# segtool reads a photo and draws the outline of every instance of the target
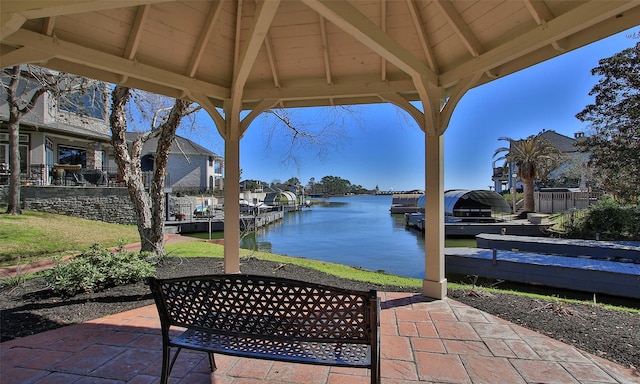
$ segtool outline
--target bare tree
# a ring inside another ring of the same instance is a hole
[[[57,97],[53,99],[59,99],[73,93],[85,92],[90,88],[91,80],[65,73],[53,71],[30,65],[8,67],[2,70],[2,80],[3,92],[8,109],[9,151],[9,171],[10,169],[8,204],[6,213],[14,215],[21,214],[20,199],[20,176],[22,172],[20,162],[19,144],[20,122],[23,117],[32,111],[40,98],[46,93],[50,93]]]
[[[285,147],[280,161],[284,165],[299,168],[300,164],[300,154],[308,154],[314,152],[321,161],[327,158],[332,150],[348,141],[348,136],[344,127],[363,124],[357,107],[341,106],[318,109],[315,117],[311,118],[307,115],[304,119],[297,115],[295,110],[279,109],[268,110],[263,114],[265,151],[270,151],[273,142],[282,143]]]
[[[110,125],[115,159],[120,172],[124,178],[135,213],[138,230],[141,240],[141,251],[148,251],[160,256],[164,254],[164,238],[163,231],[165,219],[164,188],[169,151],[179,126],[184,117],[196,111],[198,107],[192,107],[192,102],[176,99],[172,107],[168,109],[161,108],[154,111],[154,116],[151,121],[151,129],[137,136],[130,147],[126,139],[127,125],[127,117],[126,108],[131,99],[132,92],[130,88],[117,85],[112,92],[112,102],[110,120]],[[154,168],[151,179],[148,194],[145,188],[141,166],[142,146],[151,138],[157,138],[158,143],[154,158]]]

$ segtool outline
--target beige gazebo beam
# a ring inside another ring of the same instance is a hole
[[[583,30],[621,14],[628,10],[639,7],[640,1],[619,1],[617,7],[612,8],[610,1],[592,1],[547,22],[536,29],[518,36],[505,42],[505,43],[482,54],[472,61],[468,61],[440,75],[440,85],[445,86],[451,86],[460,79],[478,72],[485,72],[516,59],[571,35],[579,31]],[[629,15],[624,17],[634,18]],[[599,35],[600,31],[593,36]]]
[[[141,80],[151,84],[158,84],[168,88],[191,91],[220,99],[229,98],[229,89],[169,71],[152,66],[72,43],[26,30],[20,29],[4,39],[3,43],[19,48],[28,47],[34,51],[40,51],[39,56],[56,57],[72,63],[83,65],[85,69],[77,68],[66,70],[64,62],[53,69],[79,74],[84,76],[103,79],[102,74],[91,76],[91,71],[95,69]],[[5,58],[11,53],[1,55],[3,66],[22,64],[19,62],[11,62]]]

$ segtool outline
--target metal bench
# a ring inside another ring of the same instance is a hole
[[[159,314],[162,332],[163,356],[161,383],[166,384],[174,364],[182,348],[208,352],[211,371],[216,369],[214,353],[254,358],[321,365],[368,368],[371,372],[371,383],[380,383],[379,322],[380,303],[375,289],[368,292],[344,289],[282,278],[236,274],[228,274],[164,279],[148,278],[147,283],[151,289]],[[176,327],[182,328],[182,333],[173,332]],[[172,348],[176,349],[171,359]]]

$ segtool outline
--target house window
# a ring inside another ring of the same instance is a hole
[[[23,173],[28,167],[29,151],[29,142],[30,138],[28,134],[19,134],[19,144],[20,168]],[[2,133],[0,136],[0,163],[8,164],[10,160],[9,137],[9,133]]]
[[[75,165],[80,164],[84,169],[86,166],[87,153],[86,149],[77,148],[64,146],[58,146],[58,164],[64,164]]]
[[[155,163],[153,154],[149,154],[141,157],[141,170],[144,172],[150,172],[154,170]]]
[[[97,119],[104,120],[106,109],[106,96],[104,86],[99,84],[95,84],[90,86],[86,89],[68,94],[59,99],[59,108],[60,110],[83,116],[89,116]]]
[[[212,156],[209,156],[209,165],[210,167],[214,165],[214,160]]]

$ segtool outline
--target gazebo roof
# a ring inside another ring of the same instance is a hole
[[[175,97],[191,99],[211,109],[228,105],[235,111],[284,107],[390,102],[410,110],[407,101],[421,101],[436,108],[450,98],[460,97],[466,90],[634,26],[640,21],[639,1],[568,1],[418,0],[396,1],[365,0],[349,1],[317,0],[256,1],[86,0],[1,0],[0,58],[3,67],[26,62]]]
[[[422,293],[439,299],[447,295],[444,262],[443,167],[444,133],[457,103],[469,89],[637,25],[640,18],[640,0],[342,0],[0,0],[0,60],[2,67],[29,63],[196,102],[208,112],[225,142],[225,201],[235,201],[239,196],[240,140],[251,122],[263,111],[276,107],[330,106],[343,104],[392,103],[407,111],[425,133],[425,214],[432,218],[425,223],[425,276]],[[239,272],[239,229],[236,220],[225,220],[225,272]],[[225,217],[240,218],[239,204],[225,204]]]

